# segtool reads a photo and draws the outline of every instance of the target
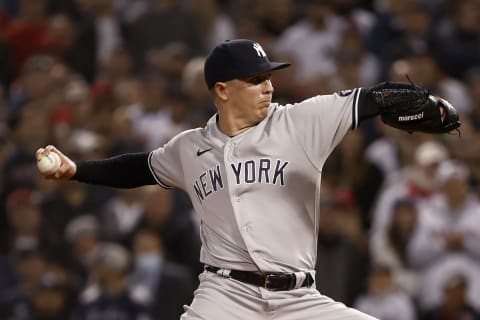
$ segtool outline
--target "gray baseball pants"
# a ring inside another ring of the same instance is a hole
[[[353,309],[320,294],[314,287],[308,288],[301,288],[288,291],[273,291],[243,283],[233,279],[223,277],[205,270],[200,276],[200,284],[195,293],[193,301],[190,306],[185,306],[185,313],[181,316],[180,320],[310,320],[314,319],[325,320],[377,320],[377,319]]]

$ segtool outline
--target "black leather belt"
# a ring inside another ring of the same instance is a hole
[[[228,276],[233,279],[246,283],[265,288],[271,291],[285,291],[294,289],[296,284],[296,275],[293,273],[262,273],[250,271],[230,270]],[[306,275],[305,279],[300,287],[308,287],[312,285],[314,281],[310,273],[306,272],[305,275]],[[205,270],[210,272],[217,273],[221,268],[210,266],[205,266]]]

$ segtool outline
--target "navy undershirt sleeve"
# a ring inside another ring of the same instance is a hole
[[[118,188],[133,188],[148,185],[153,185],[157,184],[148,166],[148,153],[131,153],[100,160],[76,161],[77,169],[76,173],[71,179],[81,182]]]
[[[360,124],[361,122],[371,118],[378,115],[379,113],[379,109],[377,105],[373,103],[372,99],[369,98],[370,88],[363,88],[360,92],[358,103],[358,123]]]

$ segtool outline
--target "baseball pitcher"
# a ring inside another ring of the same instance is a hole
[[[364,119],[380,115],[385,123],[408,132],[446,133],[461,126],[455,109],[446,101],[413,84],[382,83],[370,88],[357,88],[327,95],[315,96],[298,103],[282,105],[272,102],[273,87],[271,81],[272,71],[290,66],[289,63],[271,62],[260,44],[245,38],[223,42],[214,48],[207,57],[204,69],[206,84],[211,91],[217,111],[204,128],[191,129],[179,134],[163,146],[148,153],[126,154],[103,160],[75,162],[51,145],[37,150],[37,160],[53,152],[61,157],[61,166],[55,170],[44,174],[46,178],[61,180],[73,179],[82,182],[124,188],[155,184],[165,188],[181,188],[187,192],[195,210],[201,217],[201,260],[206,269],[200,276],[200,283],[190,307],[186,305],[182,320],[268,319],[285,320],[338,319],[365,320],[373,318],[322,295],[315,287],[314,280],[322,166],[331,152],[349,130],[355,130]]]

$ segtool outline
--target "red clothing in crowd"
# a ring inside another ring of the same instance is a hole
[[[19,19],[11,21],[6,28],[5,35],[6,40],[10,48],[15,66],[15,73],[18,74],[22,65],[28,57],[40,51],[44,46],[48,37],[47,34],[47,27],[46,23],[32,23]]]

